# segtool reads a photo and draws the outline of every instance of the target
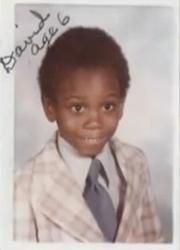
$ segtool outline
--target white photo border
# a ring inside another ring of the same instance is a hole
[[[174,110],[176,119],[174,121],[174,140],[175,144],[173,178],[173,240],[172,244],[109,244],[85,244],[49,243],[46,244],[42,243],[37,244],[31,243],[18,243],[12,241],[12,216],[13,208],[12,199],[14,158],[14,72],[7,74],[0,66],[0,112],[1,116],[0,127],[0,249],[6,250],[11,249],[25,250],[54,249],[99,249],[111,249],[109,248],[129,250],[132,249],[166,250],[178,250],[180,247],[180,238],[179,234],[180,230],[180,211],[179,207],[180,201],[180,182],[179,159],[179,85],[178,87],[179,79],[179,46],[178,42],[179,38],[179,11],[178,0],[147,0],[135,1],[137,0],[97,1],[66,1],[54,0],[50,2],[49,0],[36,1],[30,0],[19,1],[13,0],[1,0],[0,5],[0,28],[1,32],[0,45],[0,54],[7,54],[14,46],[14,10],[15,4],[25,3],[30,4],[35,4],[39,3],[45,4],[49,3],[54,4],[76,4],[99,5],[142,5],[165,6],[171,6],[175,9],[176,17],[176,33],[177,39],[174,45],[177,51],[176,66],[174,69],[174,81],[177,83],[174,90]]]

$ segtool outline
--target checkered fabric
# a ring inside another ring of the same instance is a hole
[[[39,154],[29,161],[25,167],[17,172],[15,176],[14,197],[14,240],[26,241],[45,242],[105,242],[105,239],[86,203],[82,195],[81,190],[71,173],[60,156],[57,149],[57,132]],[[121,142],[117,139],[113,139],[110,143],[112,150],[116,157],[119,166],[126,182],[126,186],[121,185],[120,190],[120,196],[119,223],[115,242],[163,242],[162,232],[159,219],[156,210],[155,202],[152,194],[148,168],[146,160],[141,150],[127,144]]]

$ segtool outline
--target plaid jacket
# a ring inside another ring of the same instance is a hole
[[[17,172],[15,177],[14,206],[14,240],[44,242],[42,241],[71,242],[75,241],[84,242],[105,242],[104,237],[83,198],[79,187],[75,180],[57,151],[57,135],[55,135],[38,155],[28,162],[27,166],[18,173]],[[118,139],[113,139],[110,144],[119,166],[121,178],[120,199],[120,204],[118,214],[119,224],[116,236],[115,242],[162,242],[163,240],[159,219],[157,215],[154,200],[152,195],[148,170],[146,160],[143,153],[138,149],[132,146],[122,143]]]

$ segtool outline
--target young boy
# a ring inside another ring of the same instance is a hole
[[[39,82],[43,107],[48,120],[57,123],[58,130],[46,145],[41,152],[28,162],[27,166],[16,175],[15,184],[14,240],[45,241],[52,241],[69,242],[73,241],[84,242],[162,242],[161,229],[152,194],[146,160],[142,151],[135,147],[121,142],[113,136],[123,113],[123,108],[130,80],[127,62],[119,45],[105,32],[97,28],[89,28],[78,27],[70,29],[61,35],[47,51],[39,70]]]

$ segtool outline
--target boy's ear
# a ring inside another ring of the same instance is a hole
[[[49,97],[42,95],[41,99],[42,101],[43,108],[47,118],[50,122],[54,122],[56,119],[55,107],[54,106],[52,102]]]

